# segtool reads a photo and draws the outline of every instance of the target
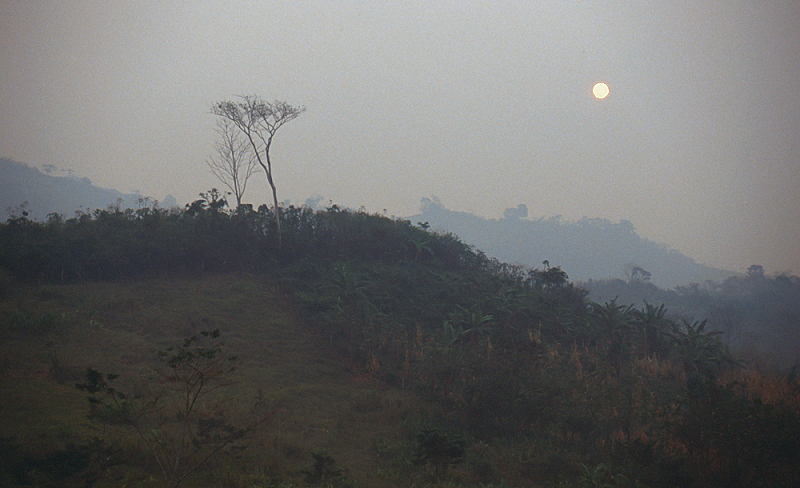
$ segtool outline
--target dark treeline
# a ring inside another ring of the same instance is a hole
[[[316,212],[308,207],[289,207],[282,210],[283,229],[280,245],[276,235],[274,214],[266,205],[256,209],[247,204],[230,211],[222,194],[213,189],[182,209],[163,209],[144,201],[138,209],[113,207],[78,213],[72,219],[51,213],[43,223],[30,220],[25,214],[13,216],[0,226],[0,265],[19,279],[67,281],[90,279],[123,279],[158,273],[182,273],[228,271],[263,272],[308,256],[326,260],[346,258],[397,260],[433,260],[446,267],[483,266],[489,262],[472,252],[455,238],[426,232],[406,222],[342,209],[335,205],[324,211]]]
[[[745,276],[732,276],[720,283],[709,281],[702,284],[696,283],[667,290],[656,287],[643,276],[634,276],[629,280],[592,280],[578,285],[589,292],[590,299],[598,301],[616,299],[620,303],[641,305],[647,303],[665,304],[672,316],[692,320],[707,320],[709,330],[722,332],[721,338],[736,352],[751,359],[771,363],[783,368],[789,368],[800,362],[800,277],[784,274],[772,277],[765,276],[762,266],[752,265]]]
[[[464,461],[466,446],[505,438],[510,457],[505,470],[519,480],[582,476],[589,486],[796,486],[800,479],[800,390],[795,373],[779,374],[753,382],[707,321],[671,318],[664,306],[650,302],[637,307],[609,298],[605,303],[591,302],[559,267],[543,263],[542,269],[508,265],[486,257],[452,235],[431,232],[426,225],[332,206],[319,212],[306,207],[283,208],[280,240],[270,208],[243,206],[231,211],[221,194],[212,190],[182,210],[109,208],[68,218],[52,215],[42,224],[17,215],[0,226],[0,266],[11,279],[39,282],[122,279],[172,273],[245,272],[264,276],[289,296],[302,316],[350,359],[355,368],[390,385],[413,390],[438,404],[445,413],[440,423],[419,435],[452,442],[431,443],[425,457],[445,465]],[[482,482],[499,482],[499,473],[484,465]]]

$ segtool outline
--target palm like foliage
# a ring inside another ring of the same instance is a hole
[[[644,337],[643,353],[646,355],[655,354],[665,355],[667,348],[663,343],[662,338],[673,327],[673,322],[667,318],[667,309],[663,304],[657,307],[645,301],[645,307],[641,310],[633,312],[635,316],[634,323],[638,330]]]
[[[489,314],[485,314],[476,308],[467,309],[461,306],[457,306],[455,310],[450,314],[450,318],[444,323],[444,334],[445,342],[451,345],[467,337],[482,333],[488,333],[491,329],[487,326],[494,321],[494,317]]]
[[[719,340],[720,331],[705,331],[707,320],[690,322],[684,320],[679,323],[673,325],[672,330],[669,334],[674,343],[674,349],[684,366],[687,375],[698,374],[707,379],[713,379],[718,371],[726,366],[736,366],[740,364],[733,356],[726,345]]]
[[[604,331],[608,338],[608,354],[610,362],[618,374],[624,362],[629,359],[633,345],[631,341],[631,331],[633,327],[635,318],[633,305],[617,305],[615,299],[603,305],[594,302],[590,304],[590,316],[597,325],[600,331]]]

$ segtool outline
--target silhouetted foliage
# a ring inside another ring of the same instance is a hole
[[[731,277],[720,283],[707,282],[702,284],[695,283],[670,290],[663,290],[641,280],[606,280],[592,281],[582,284],[590,293],[593,300],[606,300],[617,297],[617,302],[627,304],[660,303],[670,310],[672,320],[707,321],[706,331],[723,332],[721,338],[733,351],[781,368],[788,368],[800,362],[800,329],[796,326],[800,318],[800,277],[783,274],[772,277],[765,276],[762,266],[754,265],[749,267],[745,275]]]
[[[287,123],[295,119],[305,111],[305,107],[293,106],[286,102],[280,101],[268,102],[255,95],[240,96],[238,102],[228,101],[215,102],[212,106],[212,113],[220,117],[228,123],[227,127],[232,131],[238,131],[253,151],[248,153],[255,157],[262,169],[271,188],[274,205],[273,210],[278,217],[274,222],[276,226],[278,247],[280,248],[282,236],[281,231],[281,209],[278,202],[276,185],[274,180],[271,153],[273,140],[278,130]],[[237,192],[237,206],[241,203]]]

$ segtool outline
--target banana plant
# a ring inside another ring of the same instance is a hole
[[[658,352],[661,348],[662,339],[673,326],[674,322],[667,317],[667,309],[663,304],[657,307],[645,301],[645,306],[640,310],[633,311],[634,319],[633,324],[643,336],[644,341],[643,348],[644,354],[650,354]]]
[[[450,315],[450,319],[444,322],[444,338],[448,345],[452,345],[467,336],[479,332],[487,332],[491,329],[486,325],[494,321],[494,316],[490,314],[485,314],[474,307],[467,309],[459,305]]]
[[[683,363],[687,375],[698,373],[707,379],[713,379],[718,371],[725,366],[741,366],[740,362],[736,360],[727,347],[719,338],[721,331],[706,331],[707,320],[691,322],[684,320],[677,324],[673,324],[672,330],[668,335],[672,338],[674,349]]]
[[[350,270],[347,265],[343,265],[342,267],[336,270],[336,274],[327,285],[321,288],[331,291],[337,307],[341,311],[345,308],[352,307],[357,303],[372,305],[366,293],[371,283],[367,280],[360,280],[357,273]]]
[[[593,301],[590,305],[590,316],[599,327],[600,331],[608,334],[608,359],[618,374],[622,367],[623,362],[629,355],[631,347],[630,338],[634,322],[633,305],[616,305],[616,298],[602,305]]]
[[[616,298],[602,305],[596,302],[590,303],[590,315],[598,325],[613,335],[621,335],[630,331],[634,322],[634,309],[633,305],[616,305]]]
[[[525,319],[526,315],[524,311],[525,307],[525,302],[524,297],[518,289],[509,286],[505,286],[490,297],[493,306],[503,317],[503,323],[513,329],[516,329],[520,318]]]

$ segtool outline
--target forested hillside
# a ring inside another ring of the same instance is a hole
[[[3,336],[4,419],[0,423],[3,450],[16,453],[1,465],[0,485],[23,486],[187,486],[614,487],[797,486],[800,482],[800,390],[795,370],[760,371],[735,356],[705,322],[675,319],[658,302],[629,307],[615,301],[591,302],[555,262],[535,268],[509,265],[490,258],[450,234],[433,233],[426,225],[338,208],[284,207],[280,235],[270,207],[229,209],[221,194],[212,190],[182,210],[112,208],[39,222],[17,215],[0,226],[0,332]]]

